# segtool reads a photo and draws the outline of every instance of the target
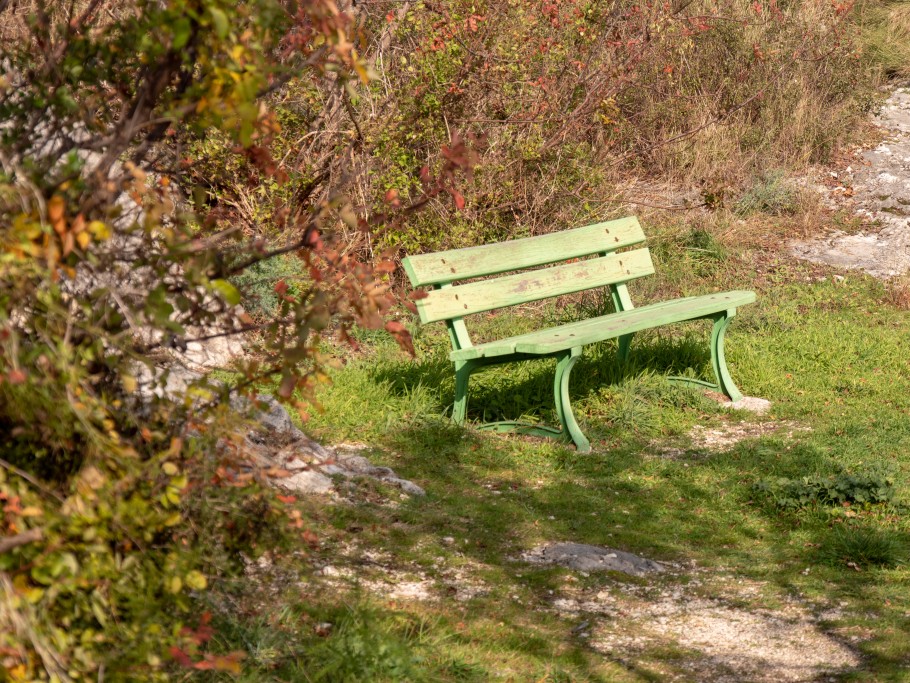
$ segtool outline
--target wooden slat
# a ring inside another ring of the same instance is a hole
[[[627,281],[653,273],[654,269],[647,247],[628,252],[530,271],[488,280],[435,290],[416,302],[421,319],[425,323],[465,316],[494,309],[501,308]]]
[[[730,291],[721,293],[673,300],[636,308],[626,312],[614,313],[553,328],[474,346],[451,354],[452,360],[466,360],[504,355],[515,353],[546,354],[593,343],[671,323],[686,321],[729,310],[754,302],[756,298],[755,293],[750,291]]]
[[[646,238],[636,217],[628,217],[616,220],[539,236],[437,253],[409,256],[403,260],[403,266],[413,286],[425,286],[497,274],[615,250],[644,242]]]

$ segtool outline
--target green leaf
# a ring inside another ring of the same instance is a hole
[[[222,39],[227,37],[229,29],[229,22],[227,16],[222,10],[212,7],[210,10],[214,28],[217,36]]]
[[[172,28],[173,34],[172,49],[179,49],[185,46],[187,43],[191,34],[191,25],[189,19],[185,17],[180,17],[174,24]]]
[[[241,297],[240,293],[235,286],[226,280],[222,279],[216,279],[211,281],[211,285],[216,291],[220,293],[227,303],[231,305],[238,305],[241,301]]]

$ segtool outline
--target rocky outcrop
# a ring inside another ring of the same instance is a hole
[[[853,235],[837,230],[822,238],[791,243],[793,255],[809,261],[850,269],[858,269],[877,277],[886,278],[910,272],[910,86],[896,90],[884,104],[875,120],[888,137],[874,149],[864,151],[855,170],[852,165],[842,172],[832,175],[837,181],[831,198],[835,207],[852,209],[870,227]],[[828,191],[823,185],[820,190]]]
[[[371,478],[399,488],[405,495],[424,496],[426,492],[415,483],[400,477],[391,468],[373,465],[362,453],[367,447],[356,445],[343,445],[335,447],[325,447],[304,434],[293,422],[286,409],[274,397],[258,396],[255,403],[246,399],[235,399],[234,408],[252,417],[253,426],[246,437],[246,449],[276,486],[301,494],[332,494],[343,484],[361,477]]]

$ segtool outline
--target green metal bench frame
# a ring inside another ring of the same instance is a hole
[[[569,391],[569,375],[586,345],[614,338],[618,339],[618,358],[625,362],[635,332],[681,321],[709,319],[714,322],[710,345],[716,384],[682,377],[674,380],[724,392],[733,402],[743,397],[727,370],[724,354],[724,334],[738,307],[756,301],[752,291],[734,291],[681,299],[635,308],[625,283],[655,272],[647,247],[622,252],[618,250],[643,243],[646,238],[636,217],[627,218],[539,236],[443,252],[405,257],[403,265],[413,287],[433,287],[426,297],[416,301],[421,323],[446,321],[453,349],[450,356],[455,366],[454,422],[462,424],[466,417],[470,374],[486,366],[551,357],[557,359],[553,394],[561,429],[509,421],[483,424],[480,428],[502,432],[511,431],[572,441],[580,452],[590,452],[590,445],[573,414]],[[463,318],[469,315],[600,287],[608,287],[616,312],[610,314],[505,339],[473,345]],[[493,278],[488,277],[514,271],[520,272]]]

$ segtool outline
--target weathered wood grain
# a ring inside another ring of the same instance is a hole
[[[544,235],[461,249],[429,254],[408,256],[403,261],[403,266],[413,286],[418,287],[468,279],[539,266],[615,250],[644,242],[645,236],[638,221],[634,216]]]
[[[654,269],[648,250],[644,248],[628,252],[545,268],[457,286],[443,288],[430,292],[427,297],[417,301],[418,312],[424,323],[466,316],[477,313],[627,281],[653,273]]]

